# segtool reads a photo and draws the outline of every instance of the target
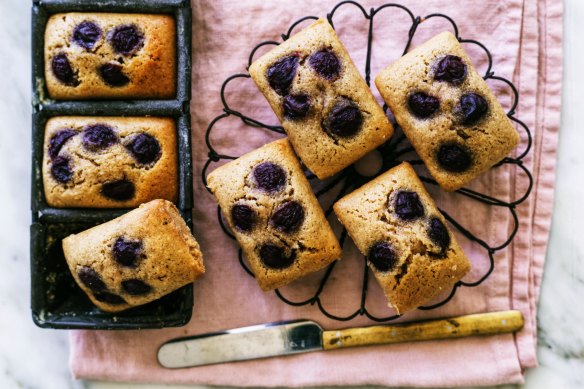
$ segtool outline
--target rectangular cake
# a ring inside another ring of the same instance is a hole
[[[382,71],[375,79],[376,86],[404,132],[434,178],[444,190],[452,191],[460,188],[502,160],[518,144],[519,136],[506,113],[486,83],[473,66],[470,59],[455,36],[448,32],[443,32],[408,53]]]
[[[389,139],[393,133],[393,128],[352,61],[347,51],[328,22],[320,19],[253,62],[249,69],[249,73],[264,95],[284,128],[295,151],[306,166],[320,179],[334,175]]]
[[[337,239],[333,232],[287,139],[283,139],[268,144],[214,170],[207,178],[208,186],[216,198],[231,229],[240,245],[252,271],[258,283],[263,290],[269,290],[281,287],[305,275],[323,268],[341,256],[341,249]]]
[[[45,127],[42,170],[45,198],[48,205],[61,208],[126,208],[135,207],[142,203],[158,198],[176,202],[178,193],[177,156],[176,128],[174,118],[133,117],[84,117],[64,116],[50,118]]]
[[[437,208],[409,163],[405,162],[384,173],[338,201],[334,206],[335,213],[362,254],[366,256],[369,266],[386,296],[390,305],[399,315],[424,304],[441,293],[449,291],[470,269],[470,263],[447,226],[444,218]]]
[[[192,282],[205,272],[202,255],[198,244],[174,205],[166,200],[154,200],[120,217],[82,232],[66,237],[62,243],[66,261],[76,282],[98,308],[107,312],[117,312],[155,300],[179,288]]]
[[[50,98],[59,100],[90,99],[143,99],[150,98],[154,99],[173,98],[176,93],[176,28],[174,18],[169,15],[106,13],[80,13],[74,12],[51,15],[46,25],[44,51],[46,85]]]

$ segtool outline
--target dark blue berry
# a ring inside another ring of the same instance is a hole
[[[267,76],[269,84],[278,94],[283,96],[287,94],[296,73],[299,61],[298,57],[295,55],[291,55],[282,58],[270,66],[267,71]]]
[[[367,258],[372,265],[377,270],[381,272],[385,272],[392,271],[396,267],[397,263],[397,256],[395,251],[390,243],[386,242],[377,242],[372,246],[370,247]]]
[[[449,82],[455,85],[462,83],[466,77],[467,73],[467,67],[464,63],[460,57],[452,55],[447,55],[440,60],[436,66],[435,71],[434,77],[436,80]]]
[[[289,95],[285,96],[283,104],[284,112],[284,116],[289,119],[300,119],[306,117],[309,112],[310,108],[310,99],[308,95],[304,94],[298,94],[294,95]]]
[[[104,183],[102,186],[102,195],[113,200],[120,201],[124,201],[129,200],[133,198],[135,194],[135,187],[133,183],[127,180],[123,179],[121,180]]]
[[[143,246],[141,240],[130,239],[123,237],[118,237],[114,243],[112,249],[112,253],[115,260],[123,266],[134,267],[136,266],[138,261],[142,258],[143,254]]]
[[[75,27],[72,36],[72,40],[80,46],[84,48],[89,50],[93,49],[95,44],[101,37],[101,30],[98,25],[90,21],[84,21]]]
[[[305,212],[303,206],[296,201],[289,201],[280,205],[273,214],[270,219],[270,224],[277,229],[287,233],[295,232],[299,229],[303,222],[305,217]]]
[[[329,50],[325,49],[316,52],[310,56],[309,61],[310,66],[320,75],[325,78],[329,80],[336,78],[339,74],[341,69],[341,65],[339,60],[337,56]]]
[[[130,280],[125,280],[121,282],[122,289],[127,293],[133,296],[136,296],[148,294],[152,289],[152,287],[146,283],[138,279],[128,279]]]
[[[116,63],[109,63],[102,65],[99,69],[99,73],[106,84],[115,87],[121,87],[127,85],[130,81],[129,77],[123,73],[123,67]]]
[[[80,84],[77,78],[76,74],[71,65],[65,53],[59,53],[52,58],[51,63],[51,68],[54,75],[59,81],[68,86],[76,86]]]
[[[407,221],[411,221],[419,218],[424,215],[424,208],[421,202],[417,193],[410,191],[399,191],[396,196],[395,205],[395,211],[398,216],[402,219]]]
[[[118,138],[116,133],[113,128],[107,125],[103,124],[94,124],[86,126],[82,132],[82,143],[85,148],[92,151],[98,151],[109,147],[118,142]]]
[[[481,96],[477,94],[473,93],[469,93],[462,96],[460,100],[460,104],[458,110],[462,117],[461,124],[467,125],[471,125],[476,123],[482,119],[487,114],[488,110],[488,104],[485,99]]]
[[[231,218],[235,228],[243,232],[247,232],[252,230],[257,220],[257,215],[255,211],[249,206],[244,204],[235,204],[231,209]]]
[[[70,160],[68,157],[57,156],[52,162],[50,171],[53,178],[57,181],[64,184],[71,180],[73,175],[73,171],[71,167]]]
[[[428,235],[434,244],[436,244],[440,249],[443,254],[446,251],[450,245],[451,241],[450,235],[446,227],[440,219],[434,216],[430,221],[428,231]]]
[[[262,162],[255,167],[253,171],[253,175],[257,187],[269,193],[274,193],[280,191],[286,183],[286,174],[280,166],[270,162]]]
[[[156,138],[148,134],[141,133],[132,138],[132,139],[126,146],[126,147],[138,162],[142,164],[149,164],[154,162],[160,157],[161,151],[160,145]]]
[[[53,159],[57,157],[60,151],[66,142],[78,133],[71,129],[65,129],[59,131],[52,135],[49,142],[48,150],[49,156]]]
[[[434,97],[422,92],[417,92],[410,95],[408,99],[408,105],[412,113],[417,117],[423,119],[427,118],[431,116],[439,110],[440,104],[438,98]]]
[[[470,152],[466,147],[456,143],[447,143],[440,146],[437,153],[437,160],[440,166],[445,170],[450,172],[459,173],[466,171],[472,166],[472,156]]]
[[[119,26],[109,35],[109,41],[115,52],[127,55],[133,54],[142,44],[144,40],[143,34],[139,31],[137,27],[133,25],[125,25],[123,26]]]
[[[275,269],[283,269],[288,267],[292,265],[296,257],[295,251],[293,249],[290,253],[286,253],[286,249],[282,247],[271,244],[265,244],[261,246],[259,251],[260,259],[264,265],[270,268]]]
[[[108,289],[106,286],[98,272],[97,272],[89,266],[85,266],[78,270],[77,274],[82,283],[92,291],[95,292],[102,292]]]
[[[356,134],[360,129],[363,122],[363,117],[362,113],[355,103],[346,99],[341,99],[336,103],[323,122],[323,126],[327,132],[334,136],[337,136],[343,138],[350,137]]]
[[[113,305],[118,305],[125,304],[126,302],[123,298],[116,294],[104,291],[105,292],[101,292],[95,293],[93,294],[96,300],[100,301],[101,302]]]

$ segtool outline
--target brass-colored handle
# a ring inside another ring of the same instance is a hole
[[[457,338],[480,335],[488,335],[514,332],[520,330],[524,324],[523,315],[518,311],[511,310],[507,311],[467,315],[449,318],[391,325],[384,325],[328,331],[323,331],[323,346],[325,350],[329,350],[350,347],[387,344],[416,341]]]

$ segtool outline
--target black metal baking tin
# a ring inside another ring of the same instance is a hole
[[[146,116],[169,117],[175,119],[177,131],[179,193],[177,206],[188,226],[192,229],[191,211],[193,202],[191,137],[190,132],[191,62],[191,8],[189,0],[61,0],[33,0],[32,13],[32,133],[32,190],[31,203],[32,215],[31,236],[31,305],[33,321],[40,327],[66,329],[135,329],[158,328],[184,325],[191,319],[193,303],[193,288],[191,284],[147,305],[114,314],[101,311],[94,306],[80,288],[76,286],[64,259],[60,243],[63,237],[107,221],[126,213],[131,209],[102,209],[54,208],[47,205],[44,195],[42,177],[43,146],[45,125],[48,119],[55,116]],[[94,12],[161,13],[174,15],[177,31],[177,94],[173,100],[103,100],[59,101],[49,99],[44,80],[44,31],[48,19],[52,14],[62,12]]]

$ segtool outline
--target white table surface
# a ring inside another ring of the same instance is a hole
[[[35,327],[31,319],[29,304],[30,300],[29,259],[31,111],[30,104],[30,0],[0,0],[0,201],[2,205],[0,213],[0,388],[46,388],[50,389],[83,388],[99,389],[146,388],[187,388],[183,386],[148,385],[79,381],[72,380],[68,367],[68,335],[66,331],[43,330]],[[539,339],[538,351],[540,366],[527,372],[525,388],[584,388],[584,206],[584,129],[581,116],[576,112],[584,110],[584,0],[565,0],[565,10],[563,115],[558,156],[557,184],[553,224],[544,277],[538,317]]]

